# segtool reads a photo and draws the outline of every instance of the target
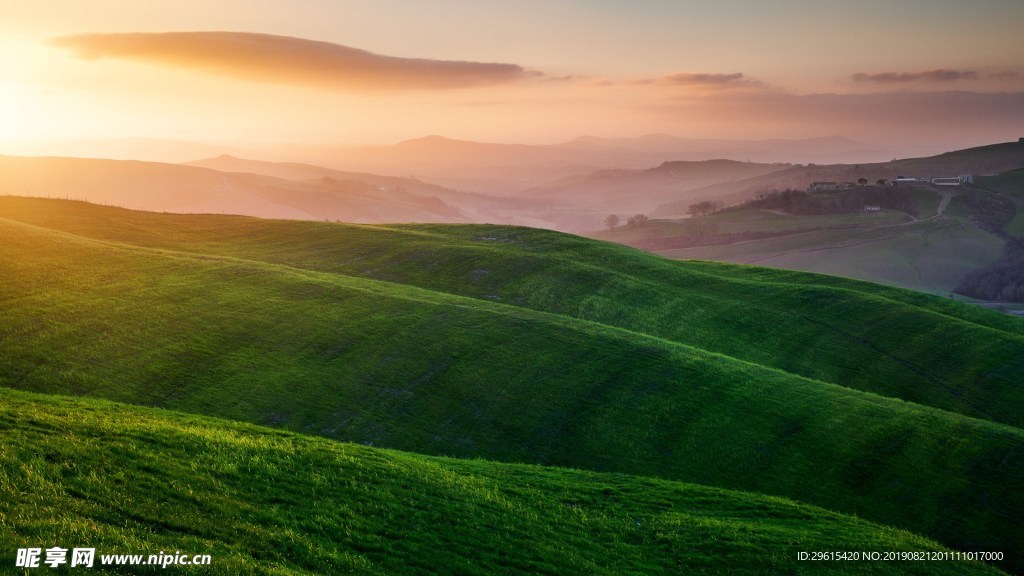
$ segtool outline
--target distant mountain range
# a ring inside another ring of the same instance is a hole
[[[546,145],[491,143],[452,139],[436,135],[408,140],[391,145],[367,146],[317,145],[270,146],[266,145],[231,145],[148,138],[94,139],[22,146],[8,150],[11,154],[33,156],[40,155],[121,159],[176,163],[225,155],[269,161],[287,161],[313,164],[346,171],[366,172],[423,179],[451,188],[501,195],[513,194],[523,189],[542,186],[565,177],[583,175],[606,169],[644,169],[670,161],[695,161],[723,159],[761,163],[838,163],[876,162],[917,152],[912,150],[887,148],[859,142],[840,136],[801,139],[737,140],[683,138],[666,134],[650,134],[645,136],[610,138],[583,136],[561,143]]]
[[[314,186],[361,186],[378,191],[376,197],[383,202],[398,191],[403,198],[410,199],[417,205],[453,206],[465,220],[480,222],[498,222],[514,224],[530,224],[544,227],[545,222],[522,215],[527,209],[526,203],[512,198],[500,198],[472,192],[459,191],[411,178],[360,172],[344,171],[315,165],[291,162],[272,162],[239,158],[227,155],[189,162],[184,165],[216,170],[221,172],[253,174],[303,183]],[[378,222],[408,221],[412,222],[429,221],[429,214],[389,220],[381,219],[382,213],[369,219]]]
[[[818,138],[798,140],[720,140],[686,139],[661,133],[634,138],[610,138],[582,137],[561,144],[537,145],[483,143],[432,136],[405,141],[391,146],[351,147],[294,148],[284,151],[284,155],[343,169],[393,174],[412,175],[450,187],[501,195],[513,194],[524,189],[542,186],[558,179],[609,169],[643,169],[670,161],[697,161],[715,159],[729,159],[759,162],[846,162],[877,161],[891,156],[891,152],[841,137]]]
[[[454,191],[409,179],[340,172],[315,167],[240,160],[224,156],[188,165],[101,159],[0,156],[0,194],[77,199],[98,203],[155,211],[199,213],[228,213],[274,218],[310,220],[337,220],[360,223],[405,222],[434,222],[453,223],[500,219],[502,209],[512,215],[516,206],[513,202],[480,195]],[[509,223],[541,223],[509,217]]]
[[[653,162],[674,145],[679,151],[717,144],[750,151],[759,146],[778,146],[775,156],[817,145],[823,155],[827,150],[856,149],[857,142],[839,138],[798,141],[730,142],[685,140],[662,134],[632,139],[582,138],[555,146],[487,144],[430,137],[384,147],[319,150],[334,163],[274,162],[223,155],[181,164],[77,158],[0,156],[0,194],[61,197],[155,211],[242,214],[276,218],[348,221],[358,223],[418,222],[458,223],[463,222],[515,224],[577,232],[599,230],[608,214],[630,215],[640,213],[659,218],[684,216],[691,203],[709,200],[737,203],[769,190],[806,187],[812,181],[874,180],[902,175],[926,177],[994,173],[1024,166],[1024,143],[1006,143],[917,158],[878,163],[802,164],[714,159],[685,160],[678,158]],[[338,169],[339,162],[359,168]]]
[[[689,191],[716,184],[733,182],[782,171],[793,165],[787,164],[771,164],[742,162],[731,160],[706,160],[702,161],[679,161],[665,162],[655,167],[641,170],[605,170],[582,176],[566,178],[552,184],[523,191],[522,196],[537,200],[567,204],[583,205],[607,211],[646,211],[661,203],[690,197]]]

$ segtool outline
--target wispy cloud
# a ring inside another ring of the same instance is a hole
[[[1020,77],[1019,73],[1012,71],[1001,71],[1001,72],[990,74],[989,77],[998,80],[1002,81],[1015,80]]]
[[[168,32],[70,35],[52,39],[53,44],[73,51],[83,59],[131,59],[180,68],[194,69],[251,81],[287,84],[296,84],[338,89],[378,90],[441,89],[479,86],[510,82],[543,75],[514,64],[438,60],[387,56],[337,44],[292,37],[240,32]]]
[[[629,83],[633,85],[650,85],[684,87],[705,90],[721,90],[762,88],[766,87],[762,82],[747,77],[742,73],[714,73],[692,72],[679,72],[656,78],[639,79]]]
[[[976,71],[969,70],[935,69],[918,72],[902,72],[856,73],[850,77],[856,82],[865,82],[889,84],[896,83],[931,82],[950,82],[960,80],[976,80],[979,76]]]
[[[766,135],[841,134],[866,141],[884,141],[904,143],[970,141],[996,141],[1010,137],[1016,138],[1013,127],[1024,125],[1024,92],[994,93],[955,91],[936,91],[918,92],[898,91],[857,94],[796,94],[779,91],[728,92],[713,98],[697,100],[676,100],[655,106],[645,105],[642,109],[666,119],[674,116],[680,125],[748,137],[759,129]]]
[[[662,83],[686,85],[721,86],[749,85],[752,81],[745,78],[743,73],[731,73],[727,74],[715,73],[697,73],[683,72],[668,75],[662,78]]]

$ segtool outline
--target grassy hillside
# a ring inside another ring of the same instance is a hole
[[[984,176],[976,179],[976,186],[999,193],[1015,201],[1016,213],[1014,217],[1005,228],[1005,232],[1015,236],[1024,237],[1024,169],[1018,169],[995,176]]]
[[[657,253],[668,258],[712,260],[744,263],[852,277],[944,295],[948,295],[968,272],[999,260],[1003,252],[1003,240],[963,221],[945,220],[913,223],[897,227],[821,230],[731,244],[662,250]]]
[[[1024,167],[1024,143],[1014,141],[988,145],[953,151],[935,156],[895,160],[882,166],[904,172],[910,177],[920,173],[934,177],[936,172],[943,171],[952,176],[960,173],[991,174]]]
[[[772,173],[715,184],[688,192],[687,198],[745,200],[767,191],[791,188],[803,190],[814,181],[856,182],[860,177],[872,182],[881,179],[891,180],[899,176],[927,178],[956,176],[965,173],[979,175],[999,173],[1024,167],[1024,143],[1008,142],[955,151],[928,157],[900,159],[881,163],[837,164],[797,166]],[[651,217],[668,218],[685,216],[690,200],[665,202],[651,213]]]
[[[0,198],[0,216],[93,238],[151,247],[227,256],[309,270],[387,281],[600,323],[680,343],[811,378],[1018,426],[1024,425],[1024,391],[1017,384],[1024,376],[1024,322],[941,299],[869,284],[776,272],[756,275],[747,267],[681,264],[620,247],[544,231],[485,226],[449,227],[361,227],[292,222],[271,222],[223,216],[196,217],[135,213],[74,203],[56,204],[34,199]],[[911,325],[919,340],[908,342],[905,335]]]
[[[1021,219],[1022,195],[1015,196],[1015,179],[1012,171],[1005,176],[977,177],[978,184],[955,187],[898,188],[870,186],[832,192],[807,193],[790,190],[763,195],[760,199],[701,218],[661,222],[631,230],[603,231],[590,236],[628,244],[675,259],[703,259],[752,264],[845,276],[943,295],[962,291],[966,278],[994,266],[1006,266],[1002,261],[1007,234],[1014,234]],[[985,157],[987,148],[972,154],[951,154],[956,158]],[[883,210],[868,212],[862,208],[869,205],[882,206]],[[986,298],[974,292],[963,292],[970,297]],[[996,148],[1015,149],[1016,144]]]
[[[997,570],[977,562],[798,562],[797,552],[823,550],[940,551],[941,545],[912,534],[778,498],[616,474],[597,474],[552,468],[433,458],[317,439],[268,429],[164,411],[3,390],[0,418],[5,440],[0,446],[0,550],[55,545],[96,548],[97,560],[104,554],[155,554],[164,551],[211,555],[211,564],[203,574],[434,574],[442,565],[446,572],[469,574],[818,574],[999,574]]]
[[[692,235],[706,229],[706,234],[733,234],[747,232],[772,233],[786,233],[833,228],[861,227],[898,224],[908,219],[905,214],[890,210],[883,210],[876,212],[857,212],[800,216],[796,216],[779,211],[756,209],[743,209],[723,212],[697,219],[651,220],[641,227],[621,226],[612,231],[606,229],[587,235],[593,238],[625,244],[631,244],[652,237],[671,237]]]
[[[94,396],[267,424],[342,439],[435,454],[471,456],[649,475],[786,496],[920,532],[955,547],[1007,551],[1010,567],[1023,565],[1013,543],[1024,537],[1024,431],[994,422],[1019,418],[1022,352],[1020,321],[923,295],[832,278],[704,263],[679,264],[622,248],[541,231],[492,227],[361,227],[234,218],[142,214],[69,202],[4,198],[0,203],[0,303],[0,385],[43,392]],[[878,386],[987,418],[992,422],[853,389],[855,384],[876,382]],[[860,374],[847,388],[797,375],[800,370]],[[766,362],[722,354],[752,348]]]

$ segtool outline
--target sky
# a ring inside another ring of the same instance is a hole
[[[942,150],[1024,137],[1024,2],[1017,0],[871,0],[679,1],[561,0],[507,2],[436,0],[431,2],[326,0],[45,1],[0,0],[0,153],[42,150],[61,141],[148,138],[240,145],[317,144],[385,144],[432,134],[479,141],[553,143],[584,135],[612,137],[664,133],[693,138],[756,139],[843,136],[875,144],[893,146],[929,145]]]

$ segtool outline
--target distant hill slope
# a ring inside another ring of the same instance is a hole
[[[80,158],[20,157],[0,156],[0,193],[84,200],[146,210],[194,213],[231,213],[277,218],[316,220],[340,220],[352,222],[468,222],[470,217],[436,197],[393,188],[387,188],[352,179],[321,179],[308,183],[248,173],[228,173],[200,167],[161,163]]]
[[[949,176],[961,173],[972,173],[976,175],[990,175],[1024,167],[1024,142],[1012,142],[1000,143],[953,151],[928,157],[900,159],[882,165],[891,170],[906,172],[909,177],[916,173],[945,171]]]
[[[563,178],[610,169],[638,170],[673,161],[700,161],[721,158],[758,162],[858,162],[890,157],[890,153],[841,137],[782,140],[718,140],[681,138],[665,134],[652,134],[634,138],[612,138],[582,137],[566,142],[547,145],[509,144],[460,140],[434,135],[382,146],[297,147],[281,152],[292,159],[321,164],[339,169],[391,174],[409,174],[450,187],[501,195],[515,195],[522,190],[546,185]]]
[[[672,258],[723,261],[846,276],[948,296],[958,287],[965,276],[1000,260],[1004,252],[1004,222],[1013,218],[1013,204],[975,187],[919,187],[908,189],[872,186],[858,187],[847,190],[806,194],[801,191],[785,192],[792,205],[762,205],[773,197],[696,218],[651,220],[643,227],[622,227],[590,233],[591,237],[622,243]],[[816,214],[812,208],[831,205],[839,209]]]
[[[657,250],[658,254],[671,258],[709,260],[752,264],[851,277],[949,296],[964,276],[979,268],[998,261],[1003,251],[1003,240],[963,220],[949,218],[938,221],[929,221],[879,227],[811,231],[738,243]]]
[[[1019,427],[1023,351],[1020,321],[918,294],[832,278],[710,264],[679,264],[619,247],[543,231],[483,226],[363,227],[225,217],[143,214],[70,202],[3,197],[0,203],[0,365],[0,385],[42,392],[92,396],[269,424],[331,437],[433,454],[483,457],[649,475],[794,498],[922,533],[954,547],[1005,551],[1014,570],[1024,566],[1015,543],[1024,538],[1024,432]]]
[[[652,217],[665,218],[685,216],[690,202],[690,196],[709,200],[723,198],[737,200],[748,199],[762,192],[792,188],[804,190],[814,181],[856,182],[861,177],[872,183],[879,179],[891,180],[899,176],[927,178],[957,176],[964,173],[979,175],[999,173],[1024,167],[1024,143],[1008,142],[950,152],[932,157],[900,159],[882,163],[842,164],[796,166],[784,170],[734,181],[718,183],[688,192],[689,196],[681,200],[666,202],[651,212]]]
[[[437,199],[473,217],[474,221],[508,222],[516,219],[517,213],[530,208],[526,203],[514,200],[455,190],[411,178],[381,175],[362,172],[351,172],[300,163],[286,162],[269,162],[222,155],[217,157],[188,162],[184,165],[208,168],[224,172],[239,172],[257,174],[301,182],[320,183],[325,181],[348,182],[359,182],[385,190],[402,190],[413,196]]]
[[[742,140],[700,139],[682,138],[666,134],[650,134],[638,137],[605,138],[584,136],[551,147],[561,149],[604,151],[618,155],[634,155],[647,154],[647,165],[672,160],[701,161],[722,158],[759,163],[847,162],[866,162],[892,156],[892,152],[839,136],[798,139]]]
[[[591,232],[587,235],[642,248],[670,258],[726,261],[846,276],[949,296],[954,294],[1003,303],[1024,303],[1023,277],[1015,272],[1019,265],[1015,237],[1024,237],[1024,182],[1018,169],[992,176],[973,175],[973,181],[959,186],[920,185],[911,187],[855,186],[842,190],[806,192],[799,189],[759,193],[758,198],[700,218],[651,219],[645,227],[625,227]],[[1024,146],[1007,144],[957,152],[930,159],[915,159],[896,162],[902,174],[941,174],[927,166],[947,157],[959,162],[993,166],[1024,164]],[[914,165],[927,168],[912,171]],[[956,165],[947,173],[957,173]]]
[[[283,152],[286,156],[342,170],[379,173],[410,175],[456,189],[471,190],[501,196],[513,194],[520,190],[573,174],[589,172],[609,167],[603,154],[598,157],[587,151],[562,151],[534,145],[478,142],[454,139],[433,135],[382,146],[339,146],[294,148]]]
[[[0,548],[11,553],[18,548],[59,546],[96,548],[95,572],[106,554],[210,555],[210,566],[174,568],[211,574],[434,574],[438,572],[494,574],[762,574],[766,573],[815,574],[842,566],[844,574],[1000,574],[980,562],[946,561],[871,562],[797,561],[798,552],[833,550],[926,552],[949,550],[919,536],[778,498],[617,474],[596,474],[561,469],[436,458],[339,443],[247,425],[90,400],[58,398],[4,390],[0,411],[5,436],[0,455]]]
[[[790,165],[748,163],[729,160],[709,160],[700,162],[684,161],[666,162],[653,168],[637,170],[604,171],[573,179],[523,191],[520,195],[544,201],[585,205],[604,211],[603,214],[626,211],[637,213],[647,213],[664,202],[686,198],[690,190],[699,189],[709,184],[746,178],[788,169]],[[603,216],[594,225],[602,225]],[[704,200],[702,196],[692,200]]]

